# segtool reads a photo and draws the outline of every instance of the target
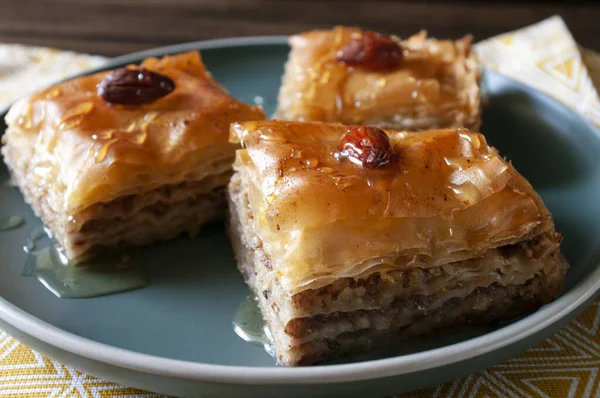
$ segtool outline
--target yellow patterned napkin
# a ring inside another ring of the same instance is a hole
[[[3,109],[18,98],[55,82],[89,69],[99,66],[106,62],[106,58],[47,48],[26,46],[15,44],[0,44],[0,109]]]
[[[538,346],[513,359],[465,378],[430,389],[399,395],[404,398],[439,397],[600,397],[600,299],[566,327]],[[580,51],[561,18],[556,16],[532,26],[483,41],[474,47],[483,65],[531,85],[547,93],[580,112],[600,127],[600,104],[594,84],[600,85],[600,57],[586,49]],[[40,398],[57,397],[114,398],[136,397],[155,398],[162,396],[103,381],[52,361],[24,346],[0,330],[0,397]],[[65,52],[49,49],[0,44],[0,108],[27,92],[78,72],[103,63],[104,58]]]
[[[577,110],[598,126],[600,126],[600,103],[597,91],[587,69],[581,52],[561,17],[554,16],[537,24],[492,38],[476,44],[474,48],[481,64],[527,84],[558,99],[566,105]],[[598,73],[599,62],[592,52],[584,56],[593,68],[594,72]],[[596,80],[600,79],[597,74]]]

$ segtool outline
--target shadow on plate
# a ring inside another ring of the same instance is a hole
[[[482,130],[490,145],[496,147],[502,156],[513,162],[518,171],[526,177],[536,189],[541,189],[565,185],[588,178],[598,165],[598,161],[582,139],[572,138],[583,129],[590,129],[579,118],[552,103],[533,96],[525,91],[507,91],[495,95],[488,99],[484,107]]]

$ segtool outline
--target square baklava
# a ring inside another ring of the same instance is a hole
[[[405,40],[395,37],[348,27],[337,27],[332,30],[317,30],[292,36],[289,41],[291,49],[279,95],[276,119],[292,121],[318,121],[379,126],[394,129],[412,131],[437,128],[462,127],[477,130],[480,123],[480,101],[478,64],[471,50],[471,36],[456,41],[431,39],[424,31]]]
[[[261,108],[241,103],[230,96],[208,73],[197,51],[178,55],[147,59],[139,66],[133,65],[74,79],[43,90],[14,104],[6,117],[7,129],[3,139],[2,154],[15,182],[32,208],[47,226],[72,262],[77,263],[94,255],[171,238],[185,232],[195,233],[202,224],[224,216],[226,206],[224,191],[232,172],[231,168],[236,146],[228,142],[230,122],[263,119],[264,113]]]
[[[351,127],[339,124],[261,121],[232,124],[232,140],[244,146],[237,151],[232,180],[229,186],[230,231],[240,270],[256,297],[274,342],[277,363],[290,366],[318,363],[385,344],[393,344],[407,337],[426,334],[436,329],[509,318],[534,310],[559,296],[567,265],[559,249],[561,237],[555,230],[551,214],[531,185],[478,134],[465,129],[444,129],[412,133],[383,130],[376,127]]]

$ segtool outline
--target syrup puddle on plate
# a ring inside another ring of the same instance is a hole
[[[244,340],[253,344],[260,346],[270,355],[274,358],[274,349],[269,330],[265,323],[260,310],[257,299],[254,295],[249,295],[239,306],[234,316],[233,325],[234,330],[237,335]]]
[[[9,217],[0,218],[0,231],[6,231],[11,230],[17,228],[21,226],[25,223],[25,219],[23,217],[17,216],[7,216]]]
[[[26,255],[26,260],[22,275],[37,278],[47,289],[60,298],[86,298],[95,297],[133,290],[148,285],[148,281],[140,268],[127,257],[123,255],[105,256],[98,259],[92,259],[81,264],[75,265],[70,264],[62,249],[56,243],[40,226],[33,228],[24,248]]]

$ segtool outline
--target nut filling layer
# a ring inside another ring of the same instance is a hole
[[[172,56],[145,59],[142,64],[77,78],[40,91],[14,104],[6,116],[7,130],[3,137],[2,155],[16,183],[27,201],[63,248],[71,263],[76,264],[95,255],[172,238],[185,232],[194,233],[201,225],[224,216],[224,199],[222,194],[231,174],[231,166],[236,146],[228,142],[230,122],[265,119],[262,109],[244,104],[231,97],[207,72],[198,51]]]
[[[400,157],[383,168],[362,168],[334,157],[339,140],[347,131],[348,127],[318,123],[260,122],[233,125],[232,134],[244,142],[245,148],[237,152],[234,175],[229,185],[230,231],[239,268],[256,296],[273,338],[278,363],[290,366],[319,363],[384,344],[400,344],[401,339],[459,325],[509,318],[533,310],[559,296],[567,266],[559,248],[561,239],[544,204],[522,176],[488,147],[483,136],[463,130],[445,130],[411,134],[386,131],[391,146]],[[461,167],[447,159],[462,159]],[[339,184],[349,178],[351,184]],[[396,195],[405,200],[394,201]]]

